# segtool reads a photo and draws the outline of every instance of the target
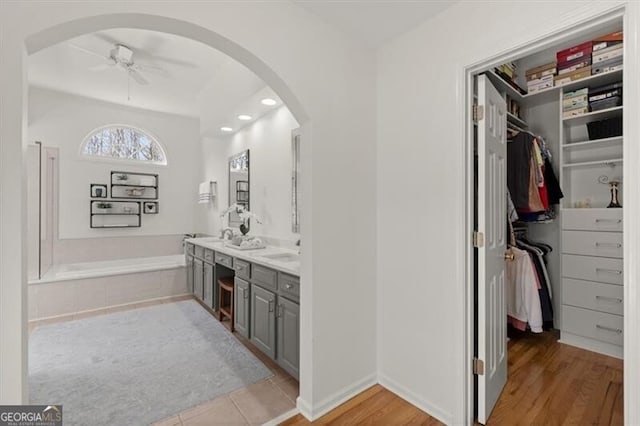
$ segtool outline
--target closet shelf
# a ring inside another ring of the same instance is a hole
[[[583,125],[593,121],[602,120],[604,119],[622,115],[623,105],[615,107],[593,112],[591,112],[578,116],[569,117],[565,119],[563,119],[563,123],[570,125]]]
[[[616,158],[618,159],[601,160],[584,162],[572,163],[567,163],[562,165],[563,168],[585,167],[602,166],[617,164],[623,162],[622,158]]]
[[[509,112],[507,112],[507,120],[512,123],[517,125],[518,127],[523,128],[528,128],[528,124],[522,119]]]
[[[570,143],[566,143],[562,145],[562,149],[569,149],[578,148],[576,149],[585,148],[590,148],[595,147],[601,145],[614,145],[623,142],[623,136],[617,136],[615,137],[605,138],[578,142]]]
[[[533,98],[541,95],[560,90],[569,91],[581,88],[607,84],[622,80],[622,74],[623,70],[616,70],[603,73],[597,74],[567,83],[563,85],[550,87],[533,93],[521,94],[493,71],[487,71],[487,74],[498,90],[506,93],[516,101],[520,101]]]

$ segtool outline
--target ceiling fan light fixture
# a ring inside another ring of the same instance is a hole
[[[276,105],[277,101],[271,98],[265,98],[261,100],[261,102],[262,104],[268,106],[272,106]]]

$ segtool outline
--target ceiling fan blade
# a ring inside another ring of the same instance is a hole
[[[102,59],[109,59],[108,57],[104,55],[99,53],[85,48],[80,46],[73,43],[67,43],[70,47],[79,51],[98,57]]]
[[[90,67],[88,69],[95,72],[102,71],[110,68],[114,66],[114,64],[112,63],[104,63],[106,64],[102,64]]]
[[[149,73],[161,76],[167,76],[168,74],[167,70],[161,67],[146,64],[142,64],[138,62],[137,62],[130,67],[135,71]]]
[[[130,76],[139,84],[144,85],[148,85],[149,83],[139,72],[133,69],[129,69],[128,71]]]

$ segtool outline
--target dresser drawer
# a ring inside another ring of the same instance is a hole
[[[619,315],[623,315],[623,287],[618,285],[576,280],[565,278],[562,280],[563,304]]]
[[[623,263],[622,259],[562,254],[562,263],[563,277],[621,285],[623,284]]]
[[[229,268],[233,268],[233,258],[230,256],[222,253],[216,252],[215,255],[215,263],[223,265]]]
[[[272,291],[277,291],[277,272],[273,270],[260,265],[252,264],[252,282]]]
[[[623,317],[621,316],[563,305],[563,330],[578,335],[613,344],[622,346],[623,342]]]
[[[213,263],[214,261],[214,253],[213,251],[209,249],[205,249],[204,256],[204,260],[209,261],[207,262]]]
[[[622,232],[623,228],[622,215],[622,209],[618,208],[610,209],[599,209],[567,209],[562,211],[562,228],[565,230],[580,230],[603,231],[615,231]]]
[[[235,276],[242,279],[249,280],[251,277],[251,264],[248,262],[234,257],[234,264]]]
[[[562,231],[562,253],[573,254],[619,258],[623,258],[623,234],[619,232],[603,232],[581,231]]]
[[[300,282],[298,277],[283,273],[279,273],[278,282],[278,287],[279,293],[288,298],[294,301],[298,302],[300,293]]]
[[[196,257],[203,259],[204,257],[204,251],[205,251],[204,247],[198,246],[196,244],[194,253]]]

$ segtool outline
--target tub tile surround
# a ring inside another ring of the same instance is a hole
[[[174,234],[170,235],[140,236],[120,236],[116,237],[108,236],[92,238],[66,239],[55,240],[53,264],[63,264],[132,258],[149,257],[180,254],[182,250],[183,234]]]
[[[79,314],[86,312],[153,300],[185,295],[189,293],[187,286],[184,267],[172,269],[138,273],[63,281],[29,284],[29,320],[42,319]]]

